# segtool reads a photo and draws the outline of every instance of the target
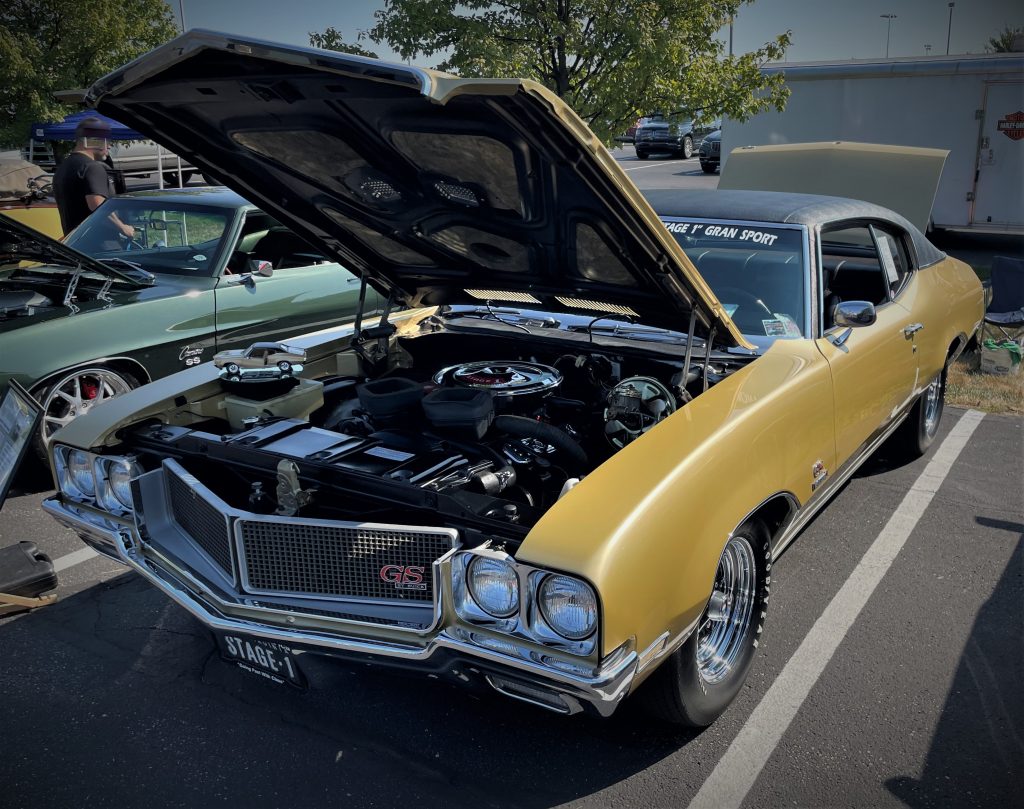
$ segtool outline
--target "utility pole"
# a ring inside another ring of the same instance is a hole
[[[887,59],[889,56],[889,50],[891,27],[891,21],[897,17],[897,14],[888,13],[879,15],[882,18],[888,19],[887,20],[886,57]]]
[[[947,38],[946,55],[948,56],[950,51],[950,47],[951,25],[952,21],[953,11],[955,4],[954,2],[948,2],[949,14],[949,18],[947,32]]]
[[[179,14],[182,34],[186,29],[184,12],[183,5],[184,0],[178,0],[179,10]]]
[[[729,25],[729,56],[732,57],[733,55],[733,26],[734,18],[730,16]]]
[[[930,51],[932,47],[930,44],[926,44],[925,43],[924,48],[926,52],[926,56],[930,55]]]

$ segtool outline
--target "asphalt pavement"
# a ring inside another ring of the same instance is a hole
[[[308,693],[269,684],[220,659],[210,635],[193,618],[115,562],[83,553],[81,542],[38,509],[51,486],[44,472],[28,469],[0,514],[0,547],[29,538],[61,565],[58,603],[30,613],[0,619],[0,734],[6,749],[0,761],[0,807],[395,807],[674,807],[699,806],[979,807],[1019,805],[1024,742],[1024,419],[947,408],[936,443],[926,457],[900,467],[880,453],[844,487],[773,566],[772,597],[763,641],[745,688],[724,716],[704,733],[678,731],[654,723],[627,702],[612,718],[562,717],[493,694],[477,695],[420,677],[403,677],[360,665],[310,665]],[[623,167],[660,184],[701,173],[696,161],[635,161],[622,149]]]

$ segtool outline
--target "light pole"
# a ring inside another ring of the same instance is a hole
[[[950,45],[951,25],[952,21],[953,11],[955,4],[954,2],[948,2],[949,14],[949,18],[947,32],[947,41],[946,54],[948,57],[950,50]]]
[[[886,50],[886,58],[890,57],[889,56],[889,49],[891,26],[891,21],[898,16],[895,14],[890,13],[886,14],[878,15],[882,18],[887,19],[887,27]]]
[[[179,6],[179,11],[182,34],[186,31],[184,11],[183,4],[184,0],[179,0],[178,4]]]

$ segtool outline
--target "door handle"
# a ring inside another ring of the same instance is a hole
[[[925,327],[922,323],[914,323],[905,327],[903,330],[905,337],[909,338]]]

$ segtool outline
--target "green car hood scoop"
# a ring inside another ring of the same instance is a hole
[[[21,223],[0,214],[0,264],[7,265],[29,262],[56,265],[73,270],[79,270],[118,280],[136,286],[146,286],[152,281],[135,276],[131,270],[121,271],[51,238]]]
[[[382,293],[409,307],[491,301],[581,313],[626,315],[647,324],[686,332],[693,316],[695,332],[723,347],[747,344],[712,292],[613,157],[568,106],[540,85],[526,80],[460,79],[442,73],[333,52],[286,46],[193,30],[98,81],[87,94],[97,109],[155,138],[316,243]]]

